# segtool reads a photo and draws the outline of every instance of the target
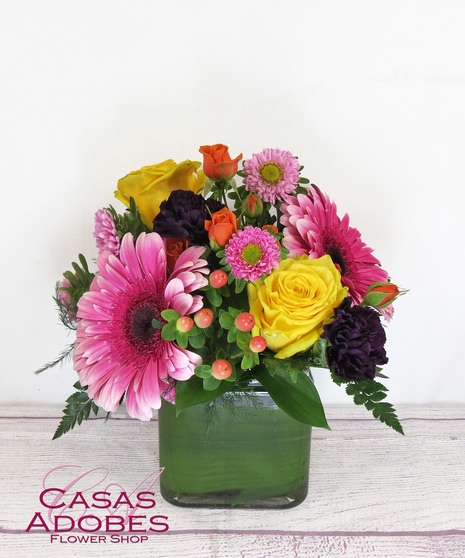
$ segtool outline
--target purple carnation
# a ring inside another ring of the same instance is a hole
[[[387,364],[388,360],[384,347],[386,340],[385,332],[377,312],[370,307],[351,306],[353,300],[349,297],[335,310],[336,318],[332,323],[325,325],[322,337],[328,340],[329,344],[326,350],[326,355],[329,368],[338,376],[350,380],[361,379],[374,379],[377,365]]]
[[[189,245],[204,245],[208,244],[208,233],[205,228],[205,220],[209,220],[211,214],[223,208],[224,204],[216,200],[210,199],[206,200],[201,196],[189,190],[175,190],[170,195],[168,199],[160,204],[160,211],[155,218],[153,222],[153,231],[159,234],[163,237],[178,237],[187,238]]]

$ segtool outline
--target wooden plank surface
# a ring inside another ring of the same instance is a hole
[[[197,558],[316,557],[465,558],[465,405],[429,407],[400,406],[399,411],[406,433],[405,438],[377,422],[363,409],[353,406],[328,406],[327,415],[332,431],[315,429],[312,442],[309,494],[304,503],[292,509],[277,511],[189,509],[171,506],[159,496],[158,482],[153,486],[157,506],[143,513],[167,517],[168,530],[164,532],[116,533],[98,541],[102,531],[96,532],[94,542],[77,542],[76,537],[87,535],[78,529],[62,534],[62,540],[51,541],[51,534],[37,528],[25,532],[37,511],[46,516],[46,510],[38,500],[43,487],[64,486],[81,474],[87,473],[73,488],[91,493],[112,484],[112,490],[130,492],[146,489],[150,482],[145,478],[158,469],[156,419],[148,423],[135,422],[121,412],[107,422],[101,417],[94,418],[58,440],[50,440],[62,414],[59,406],[30,407],[0,406],[1,451],[0,456],[0,555],[12,557],[120,556],[189,557]],[[139,528],[146,529],[152,525],[145,518]]]

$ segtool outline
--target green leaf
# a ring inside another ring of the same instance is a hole
[[[193,336],[189,336],[189,344],[193,347],[191,348],[197,349],[202,348],[205,344],[206,338],[205,334],[202,332],[197,335]]]
[[[161,316],[168,322],[171,323],[175,322],[180,318],[180,314],[174,310],[172,309],[166,309],[161,312]]]
[[[228,307],[228,312],[230,313],[234,320],[242,313],[242,310],[231,307]]]
[[[56,431],[52,439],[54,440],[60,437],[64,434],[73,429],[76,424],[80,425],[83,420],[87,420],[91,412],[97,415],[99,409],[92,399],[90,399],[86,391],[82,391],[84,388],[79,384],[79,391],[71,395],[66,401],[68,404],[63,411],[64,414]],[[76,383],[73,387],[77,387]]]
[[[327,340],[325,339],[320,339],[312,346],[311,353],[312,364],[315,366],[326,368],[328,367],[327,362],[326,356]]]
[[[230,295],[230,290],[228,286],[227,285],[223,285],[223,286],[217,289],[219,293],[223,297],[229,297]]]
[[[228,312],[223,311],[220,316],[219,318],[219,322],[222,328],[225,329],[230,329],[235,326],[235,321],[231,314]]]
[[[366,403],[367,401],[367,397],[366,395],[361,393],[358,393],[354,395],[354,401],[356,405],[362,405]]]
[[[195,375],[201,378],[206,378],[211,376],[211,366],[207,365],[198,365],[194,370]]]
[[[246,281],[244,279],[240,278],[236,278],[236,283],[235,292],[237,293],[241,293],[244,289],[246,285]]]
[[[220,347],[216,352],[215,357],[217,360],[220,359],[226,359],[227,361],[227,355],[225,349],[222,347]]]
[[[379,377],[384,379],[388,379],[388,376],[387,376],[382,373],[381,372],[382,369],[378,367],[376,369],[375,377]]]
[[[254,365],[253,353],[251,351],[247,351],[249,352],[245,353],[241,363],[241,367],[243,370],[247,370],[253,367]]]
[[[163,329],[161,331],[161,338],[167,341],[172,341],[176,340],[177,335],[178,331],[175,325],[174,325],[170,323],[164,325]]]
[[[63,364],[66,360],[66,359],[71,358],[75,345],[74,341],[73,343],[67,346],[60,354],[55,360],[48,362],[39,369],[35,371],[35,374],[39,374],[45,371],[54,367],[59,364]]]
[[[186,332],[177,331],[176,337],[176,341],[178,345],[182,348],[187,348],[188,344],[188,333]]]
[[[381,391],[371,395],[370,399],[375,402],[381,401],[387,397],[387,394]]]
[[[201,327],[200,329],[195,323],[192,327],[187,333],[189,337],[199,335],[202,331]]]
[[[404,434],[402,426],[393,407],[390,403],[382,401],[387,397],[387,388],[382,384],[374,380],[355,380],[346,385],[346,394],[354,396],[354,401],[357,405],[364,404],[366,409],[372,412],[373,416],[392,428],[399,433]],[[332,373],[333,379],[335,379],[334,373]]]
[[[278,360],[272,357],[265,357],[259,366],[254,368],[254,376],[265,388],[278,406],[285,412],[293,418],[298,421],[312,426],[330,429],[327,423],[322,403],[315,386],[310,378],[304,372],[298,375],[297,382],[293,382],[289,374],[290,359],[281,361],[281,365],[275,366],[273,361]],[[273,369],[273,375],[269,372]],[[302,365],[305,367],[306,363]]]
[[[227,338],[228,343],[232,343],[236,341],[239,330],[236,330],[238,329],[234,327],[228,331]]]
[[[220,385],[222,381],[210,375],[209,377],[203,378],[203,386],[205,390],[209,391],[213,391],[217,389]]]
[[[231,385],[226,382],[222,382],[214,391],[206,391],[203,386],[203,380],[196,376],[192,376],[191,378],[185,381],[177,381],[175,391],[176,389],[175,403],[177,415],[185,409],[200,404],[211,401],[222,395],[231,389]]]
[[[212,305],[217,307],[221,306],[222,302],[222,297],[218,291],[219,290],[212,288],[208,288],[205,292],[207,298]]]
[[[238,330],[236,343],[241,350],[247,350],[249,349],[249,345],[252,338],[251,334],[247,332],[243,332]]]
[[[268,372],[273,376],[278,372],[282,374],[288,373],[291,368],[300,372],[303,372],[309,369],[309,363],[306,358],[296,357],[292,357],[285,360],[267,357],[266,360],[266,364]]]
[[[289,374],[291,379],[294,384],[297,383],[300,372],[301,371],[291,368],[289,368]]]

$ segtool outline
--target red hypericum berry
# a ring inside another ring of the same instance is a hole
[[[194,325],[194,323],[193,319],[187,316],[184,316],[177,319],[176,326],[177,330],[181,332],[187,332],[191,330]]]
[[[208,327],[211,325],[213,318],[213,311],[208,308],[202,308],[195,313],[194,318],[195,323],[199,328],[203,329]]]
[[[219,288],[225,285],[228,281],[228,276],[224,271],[220,270],[216,270],[211,273],[210,278],[210,284],[215,288]]]
[[[217,379],[221,380],[226,379],[230,377],[232,373],[232,366],[227,360],[223,359],[217,359],[212,365],[212,376]]]
[[[267,343],[264,337],[260,336],[257,336],[253,337],[249,344],[249,347],[251,351],[255,353],[259,353],[266,349],[267,345]]]
[[[240,331],[244,332],[248,332],[254,328],[255,324],[255,319],[253,315],[247,312],[242,312],[235,320],[235,325]]]

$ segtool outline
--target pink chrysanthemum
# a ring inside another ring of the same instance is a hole
[[[173,380],[186,380],[192,376],[195,367],[201,363],[200,357],[170,341],[162,340],[160,330],[152,326],[153,318],[164,323],[161,313],[164,309],[173,309],[183,316],[192,313],[203,307],[202,296],[189,294],[207,284],[205,274],[209,273],[205,260],[199,259],[205,247],[190,247],[180,255],[169,278],[167,280],[167,260],[163,240],[157,233],[143,233],[138,237],[135,246],[132,234],[123,236],[119,258],[107,251],[102,253],[97,260],[99,273],[92,282],[90,290],[81,297],[78,306],[79,321],[74,358],[74,364],[82,386],[88,386],[89,395],[97,405],[108,411],[114,411],[126,391],[126,407],[130,416],[143,420],[150,420],[153,409],[159,409],[162,397],[173,400]]]
[[[288,151],[267,148],[258,154],[253,154],[252,158],[248,159],[244,161],[244,173],[247,175],[244,180],[245,186],[247,190],[258,194],[263,200],[274,204],[276,199],[283,200],[285,195],[293,193],[296,190],[298,181],[300,177],[299,171],[300,165],[296,157]]]
[[[370,284],[374,282],[386,282],[389,274],[380,267],[380,263],[372,254],[373,250],[362,241],[358,230],[349,226],[349,215],[345,215],[342,220],[338,217],[336,204],[330,201],[329,197],[322,192],[313,184],[307,195],[300,194],[295,197],[289,197],[281,207],[282,213],[281,222],[284,226],[284,233],[283,244],[290,252],[289,256],[307,254],[312,258],[318,258],[326,254],[330,255],[334,263],[340,271],[342,284],[349,288],[349,293],[355,304],[360,304],[364,297]],[[383,313],[387,319],[393,313],[389,307]]]
[[[226,262],[231,266],[231,271],[237,278],[241,278],[251,282],[261,278],[264,273],[269,274],[273,268],[278,268],[280,259],[280,254],[278,244],[275,238],[268,232],[257,227],[247,226],[244,229],[239,231],[232,236],[225,249]]]
[[[119,254],[120,246],[120,240],[117,233],[113,217],[109,211],[105,209],[99,209],[95,215],[95,228],[93,235],[96,239],[96,243],[99,254],[106,250],[117,256]]]

